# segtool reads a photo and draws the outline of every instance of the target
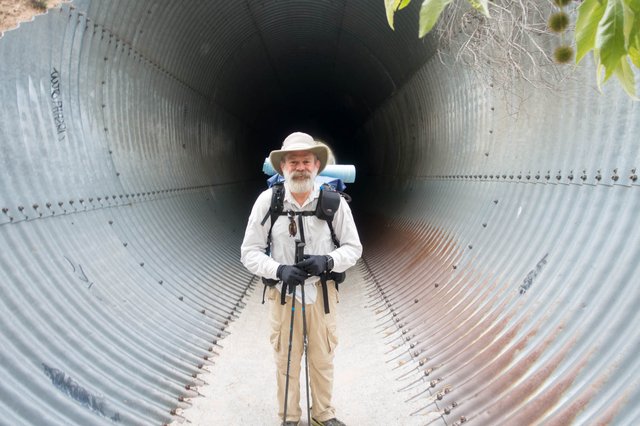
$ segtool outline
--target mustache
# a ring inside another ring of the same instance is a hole
[[[307,172],[295,172],[291,174],[291,178],[295,179],[300,178],[310,179],[311,177],[311,173]]]

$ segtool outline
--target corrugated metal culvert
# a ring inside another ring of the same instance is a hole
[[[197,395],[200,371],[217,355],[227,324],[239,315],[253,278],[239,264],[239,246],[250,204],[264,183],[258,175],[262,159],[291,130],[303,128],[333,144],[340,160],[358,166],[354,206],[366,250],[360,266],[377,288],[374,294],[401,383],[425,404],[418,414],[437,424],[640,424],[640,351],[639,226],[640,109],[614,85],[607,84],[602,95],[592,88],[592,66],[578,67],[555,91],[537,88],[522,79],[492,84],[452,58],[457,52],[438,45],[435,37],[417,40],[416,13],[398,16],[396,33],[388,30],[382,1],[356,0],[199,2],[78,0],[40,16],[0,37],[0,245],[0,424],[163,424],[177,420],[185,399]],[[501,76],[498,62],[485,65],[485,76]]]

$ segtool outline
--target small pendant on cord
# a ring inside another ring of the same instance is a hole
[[[297,226],[295,220],[294,221],[295,216],[292,211],[288,211],[288,217],[290,221],[289,226],[289,234],[291,237],[295,237],[297,233]]]

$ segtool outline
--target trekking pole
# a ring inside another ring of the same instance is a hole
[[[309,379],[308,356],[307,352],[308,346],[308,340],[306,319],[305,290],[305,284],[303,283],[301,287],[302,307],[303,333],[303,347],[305,358],[305,385],[307,405],[308,424],[311,425],[310,399],[309,390]],[[296,240],[296,263],[303,261],[305,243],[298,240]]]
[[[296,286],[294,286],[292,296],[291,320],[290,321],[290,331],[288,351],[287,366],[285,388],[284,403],[283,426],[286,422],[288,399],[288,394],[289,382],[290,368],[292,345],[293,330],[294,320],[295,304],[296,296]],[[283,285],[282,291],[286,291]]]

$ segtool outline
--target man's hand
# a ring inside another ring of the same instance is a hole
[[[303,261],[297,263],[295,266],[303,270],[311,276],[318,276],[327,270],[327,257],[323,255],[305,255]]]
[[[305,281],[308,276],[306,272],[300,268],[295,265],[280,265],[277,270],[277,276],[291,290],[297,285],[301,285]]]

